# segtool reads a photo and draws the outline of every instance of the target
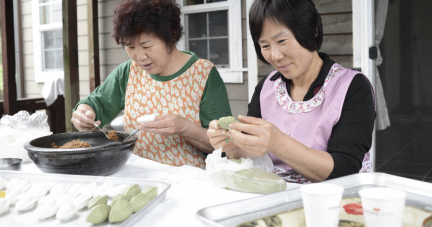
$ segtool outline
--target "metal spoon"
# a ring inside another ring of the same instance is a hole
[[[130,138],[138,132],[140,128],[135,129],[128,137],[125,137],[127,138],[122,141],[125,141]]]
[[[110,139],[108,135],[105,131],[101,130],[103,129],[101,128],[95,123],[93,125],[102,131],[108,139]]]

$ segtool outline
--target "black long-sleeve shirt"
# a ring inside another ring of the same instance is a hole
[[[369,82],[362,74],[357,74],[353,79],[347,92],[343,106],[341,116],[337,124],[333,128],[332,133],[328,142],[327,152],[331,155],[334,161],[334,167],[328,179],[339,177],[359,172],[362,166],[362,162],[365,154],[369,151],[372,143],[372,134],[374,126],[375,115],[376,116],[372,90]],[[335,62],[325,53],[319,53],[320,57],[324,62],[318,76],[312,84],[304,97],[303,102],[313,98],[315,88],[320,88],[323,84],[332,66]],[[248,116],[262,118],[260,104],[260,94],[266,77],[257,84],[251,101],[248,107]],[[280,77],[286,84],[286,88],[289,95],[291,95],[290,90],[290,80],[286,78],[278,71],[270,80],[275,80]]]

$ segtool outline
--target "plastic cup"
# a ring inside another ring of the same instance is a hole
[[[361,198],[365,220],[366,227],[390,226],[395,227],[403,227],[403,219],[405,203],[406,196],[406,192],[393,189],[389,188],[383,188],[375,187],[373,188],[369,188],[363,189],[359,191]]]
[[[338,185],[331,184],[325,183],[317,183],[301,186],[300,189],[302,196],[306,222],[306,227],[339,227],[339,222],[340,204],[344,190],[344,188]]]

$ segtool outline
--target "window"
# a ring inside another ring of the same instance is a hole
[[[62,0],[32,0],[33,12],[33,37],[34,59],[35,78],[36,82],[45,82],[45,80],[51,77],[58,77],[64,75],[63,66],[63,48],[62,25]]]
[[[177,3],[181,5],[182,15],[182,22],[185,34],[176,46],[181,50],[186,50],[194,52],[198,57],[209,60],[215,64],[221,76],[226,83],[243,83],[243,71],[247,71],[242,68],[242,38],[241,15],[241,0],[177,0]]]

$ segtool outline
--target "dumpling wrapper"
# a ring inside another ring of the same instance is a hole
[[[264,194],[268,194],[285,190],[286,188],[286,181],[274,173],[268,172],[259,168],[253,167],[255,168],[246,169],[235,172],[233,175],[225,175],[225,181],[228,185],[227,186],[228,189],[244,192],[253,193]]]
[[[108,220],[108,218],[111,208],[112,207],[106,204],[99,204],[91,209],[86,218],[86,222],[88,222],[94,224],[99,224],[104,222]]]
[[[228,117],[221,117],[218,121],[218,125],[223,129],[227,130],[231,129],[229,128],[229,124],[233,123],[234,122],[239,122],[239,121],[235,119],[235,118],[231,116],[226,116]]]
[[[0,177],[0,190],[3,190],[3,187],[4,189],[7,183],[7,180],[3,178]]]
[[[126,195],[121,194],[114,196],[114,197],[111,202],[111,207],[115,205],[119,200],[123,200],[130,201],[130,200]]]
[[[44,205],[37,207],[34,213],[38,219],[42,220],[53,216],[56,215],[57,212],[59,208],[57,206],[55,202],[48,202],[50,203],[45,203]]]
[[[108,220],[110,223],[121,222],[125,221],[126,220],[132,215],[133,211],[132,207],[130,202],[126,200],[120,199],[113,207],[112,205],[111,211],[110,211]]]
[[[78,210],[77,209],[72,203],[69,203],[64,205],[57,211],[56,216],[56,218],[60,220],[67,220],[73,217],[74,217]]]
[[[145,115],[138,118],[137,117],[137,122],[140,124],[147,122],[155,121],[156,117],[156,115],[155,114],[151,114],[149,115]]]
[[[134,213],[138,211],[145,206],[154,198],[157,196],[157,187],[147,187],[143,189],[141,193],[139,193],[131,199],[130,204],[131,202],[132,208]]]
[[[91,209],[96,206],[102,204],[107,204],[108,198],[106,195],[105,196],[101,196],[95,197],[89,201],[88,205],[88,209]]]
[[[127,189],[125,194],[128,198],[129,200],[141,192],[141,188],[138,184],[134,184],[134,185]]]
[[[0,198],[0,215],[8,211],[9,209],[10,203],[7,199],[3,198]]]

